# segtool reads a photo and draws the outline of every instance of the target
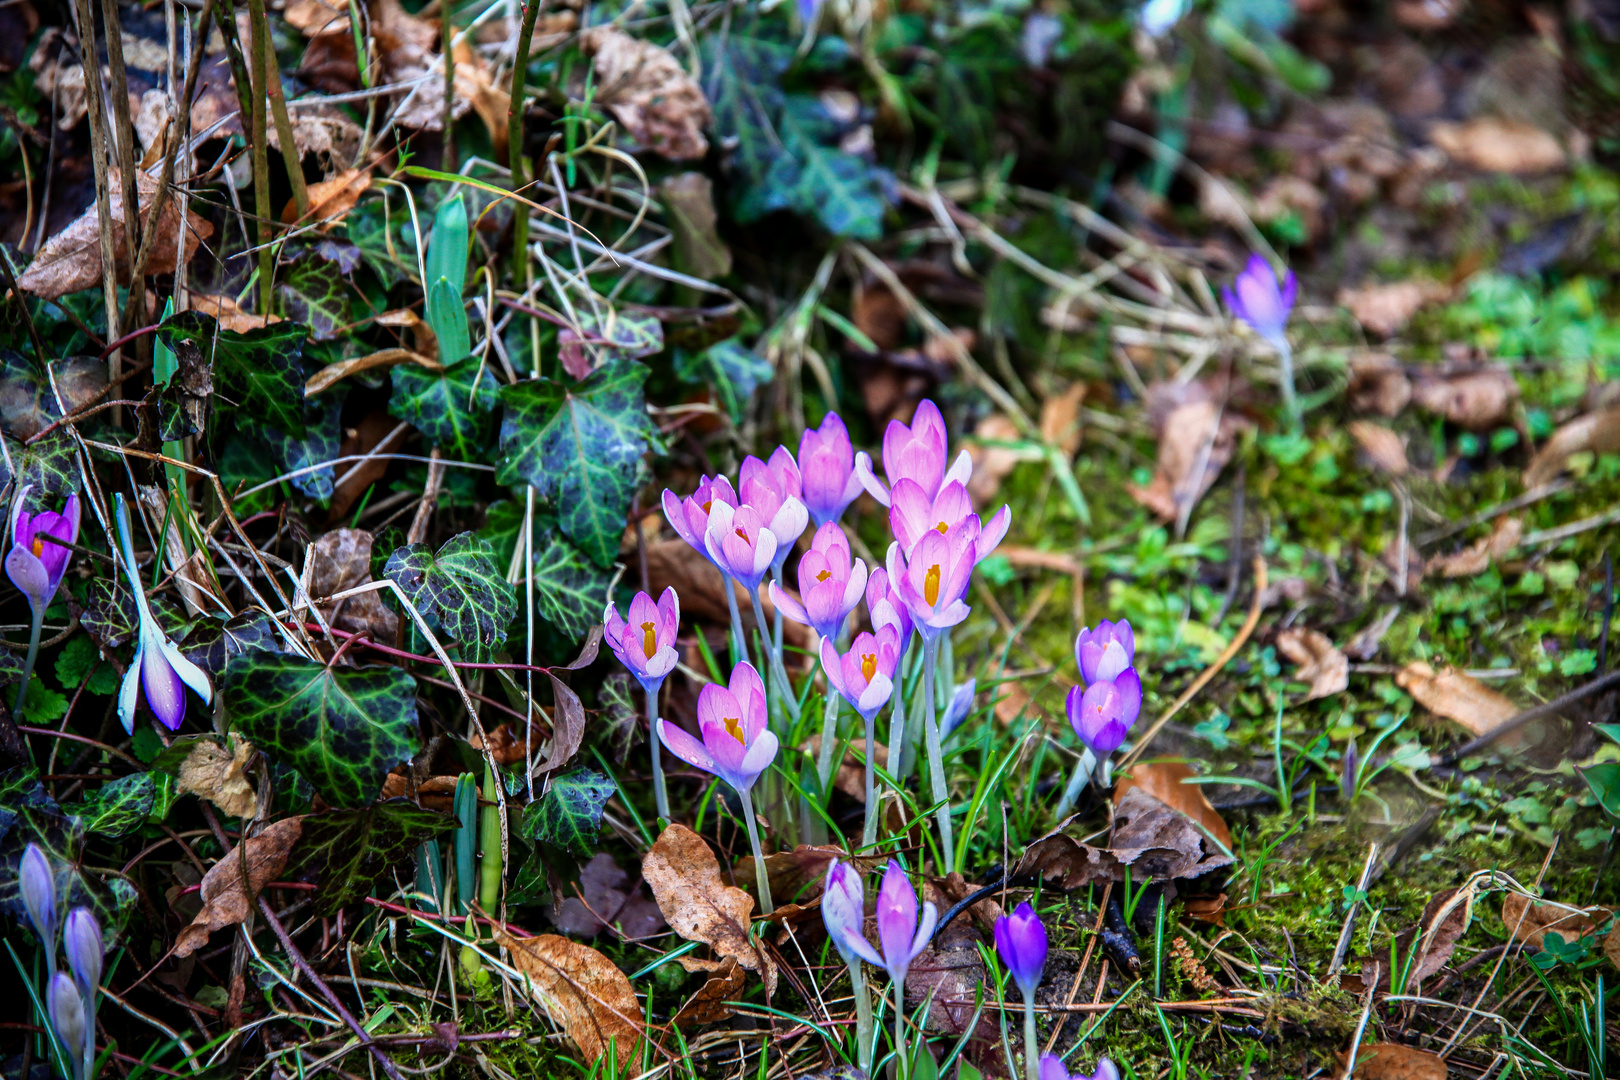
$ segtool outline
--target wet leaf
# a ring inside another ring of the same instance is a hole
[[[1230,851],[1232,842],[1229,828],[1223,818],[1209,801],[1201,785],[1186,782],[1197,775],[1192,768],[1181,762],[1158,762],[1135,765],[1128,774],[1117,781],[1113,792],[1116,807],[1132,787],[1139,787],[1165,805],[1183,814],[1200,825]]]
[[[226,713],[233,727],[271,757],[296,770],[333,806],[359,807],[373,800],[390,768],[411,757],[417,745],[415,679],[395,667],[337,670],[298,656],[255,650],[230,660],[219,683]]]
[[[563,532],[602,568],[615,561],[630,502],[636,487],[642,458],[656,437],[647,415],[642,386],[649,369],[633,360],[615,360],[597,369],[587,379],[569,386],[552,379],[527,380],[500,390],[506,409],[500,432],[499,484],[526,482],[553,505]]]
[[[203,878],[201,892],[204,908],[178,936],[173,950],[175,956],[183,958],[205,945],[213,931],[241,923],[252,910],[258,894],[268,882],[276,880],[286,865],[290,852],[303,833],[303,817],[290,817],[274,823],[214,864]]]
[[[515,592],[495,566],[491,543],[468,531],[453,536],[435,554],[427,544],[410,544],[391,553],[384,574],[398,585],[408,600],[417,607],[430,628],[447,633],[455,640],[464,659],[485,663],[505,642],[508,628],[518,612]]]
[[[741,423],[754,391],[773,377],[775,369],[768,360],[744,346],[735,337],[716,344],[696,354],[675,350],[675,370],[677,377],[689,383],[710,386],[717,402],[736,425]]]
[[[673,1018],[672,1023],[679,1026],[719,1023],[735,1014],[735,1008],[725,1003],[739,999],[747,980],[747,972],[734,959],[728,958],[721,962],[702,987],[687,1000]]]
[[[615,925],[629,939],[648,937],[663,929],[666,924],[657,906],[646,894],[639,879],[633,883],[629,874],[619,867],[611,855],[602,852],[593,857],[582,870],[579,885],[579,896],[568,895],[550,909],[550,917],[559,930],[572,935],[584,937],[593,937],[608,925]]]
[[[334,340],[350,321],[350,306],[342,271],[337,264],[307,252],[283,269],[275,288],[283,309],[289,317],[308,326],[312,338],[317,341]]]
[[[181,654],[211,674],[219,675],[231,658],[253,649],[278,650],[282,647],[282,638],[273,621],[261,610],[249,609],[227,620],[203,619],[193,628],[180,648]]]
[[[305,438],[301,359],[308,328],[296,322],[283,322],[243,333],[222,329],[212,317],[188,310],[172,316],[161,325],[157,336],[179,356],[183,348],[198,349],[203,365],[211,365],[216,393],[243,412],[294,438]]]
[[[466,461],[481,460],[486,450],[492,412],[499,403],[499,385],[480,357],[467,356],[437,373],[409,363],[395,367],[391,374],[392,388],[388,408],[391,415],[410,424],[448,455]]]
[[[315,876],[314,909],[317,915],[327,916],[361,901],[390,869],[408,862],[420,844],[457,826],[455,816],[431,810],[404,799],[389,799],[361,809],[332,809],[304,816],[302,837],[288,871],[290,876]]]
[[[637,1056],[642,1035],[642,1008],[627,977],[605,955],[590,947],[556,935],[517,938],[498,930],[495,939],[510,952],[513,965],[530,980],[530,992],[579,1048],[588,1063],[595,1064],[614,1046],[621,1071]]]
[[[1349,686],[1349,659],[1321,632],[1304,627],[1294,626],[1278,632],[1276,643],[1277,651],[1299,668],[1294,677],[1299,681],[1311,684],[1304,700],[1309,701],[1343,692]]]
[[[769,997],[776,978],[773,963],[749,941],[749,927],[755,903],[754,897],[742,889],[723,883],[715,855],[702,838],[682,825],[672,824],[666,828],[643,860],[642,872],[667,922],[683,939],[708,943],[720,957],[731,957],[747,969],[764,973]]]
[[[607,801],[618,790],[614,780],[589,769],[577,768],[552,779],[544,795],[523,814],[522,835],[571,852],[582,857],[590,855],[597,845],[600,820]]]
[[[578,641],[595,625],[599,624],[602,610],[607,600],[611,575],[592,561],[554,526],[541,528],[537,525],[534,537],[533,578],[536,615],[568,639]]]
[[[83,831],[118,840],[144,824],[154,805],[156,787],[151,773],[141,772],[122,777],[101,786],[91,798],[83,802],[63,805],[63,811],[74,818]]]

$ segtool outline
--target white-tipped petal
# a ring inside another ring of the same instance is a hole
[[[205,704],[211,704],[213,688],[208,676],[203,670],[181,654],[178,647],[170,640],[165,639],[161,646],[164,656],[180,678],[182,682],[196,692]]]
[[[118,702],[118,714],[126,733],[132,735],[138,702],[138,695],[143,656],[141,648],[137,648],[136,653],[127,668],[121,685]]]

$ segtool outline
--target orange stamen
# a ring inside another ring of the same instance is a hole
[[[941,574],[941,568],[939,564],[933,564],[925,574],[924,591],[925,601],[931,606],[936,604],[939,597]]]
[[[739,527],[734,530],[735,534],[739,536],[745,543],[749,542],[749,539],[745,531]]]
[[[44,541],[43,535],[39,533],[35,533],[31,542],[30,549],[33,555],[37,558],[42,556]]]
[[[707,500],[700,505],[705,515],[709,514],[712,504],[712,500]]]
[[[946,522],[940,520],[935,527],[935,530],[942,535],[948,534],[948,526]]]
[[[869,653],[862,656],[861,668],[863,677],[867,683],[870,683],[876,671],[877,663],[877,656]]]
[[[829,579],[830,575],[830,570],[824,569],[817,574],[817,582],[823,582]]]
[[[737,718],[726,718],[724,721],[724,728],[731,735],[741,744],[746,745],[746,741],[743,733],[740,727],[740,720]]]
[[[642,623],[644,655],[650,659],[656,651],[656,625],[651,621]]]

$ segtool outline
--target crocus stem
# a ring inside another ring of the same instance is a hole
[[[1037,1041],[1035,1009],[1032,991],[1025,994],[1024,1020],[1024,1044],[1026,1080],[1039,1080],[1040,1072]]]
[[[895,793],[898,801],[905,783],[904,774],[900,771],[907,718],[902,692],[903,679],[898,665],[891,707],[891,725],[888,758],[890,775],[895,785]],[[876,840],[876,824],[871,815],[871,806],[869,802],[868,807],[869,814],[866,831],[863,835],[863,843],[869,845]]]
[[[1301,419],[1295,392],[1294,368],[1291,347],[1284,336],[1279,335],[1273,343],[1279,353],[1279,381],[1284,405],[1291,427],[1298,428]]]
[[[849,960],[849,968],[856,1008],[857,1058],[859,1066],[864,1074],[871,1075],[875,1037],[872,1002],[864,976],[862,961],[857,957]]]
[[[904,993],[904,979],[900,978],[893,981],[895,998],[894,1033],[894,1041],[896,1061],[896,1076],[904,1080],[909,1076],[909,1061],[906,1054],[905,1026],[906,1016]]]
[[[1055,817],[1060,820],[1068,816],[1076,803],[1087,781],[1091,777],[1096,765],[1096,758],[1088,746],[1083,750],[1055,811]]]
[[[756,883],[763,915],[771,915],[774,909],[763,852],[756,821],[750,791],[746,789],[738,789],[748,834],[756,863]]]
[[[876,720],[874,712],[864,718],[865,736],[865,812],[862,837],[862,847],[869,847],[875,843],[879,812],[877,808],[875,785],[875,734]]]
[[[734,662],[746,663],[749,659],[747,646],[740,615],[740,611],[735,594],[735,584],[731,578],[723,576],[723,583],[727,597],[733,638]]]
[[[935,710],[934,686],[939,644],[937,636],[924,641],[923,710],[924,732],[931,778],[931,799],[935,802],[945,872],[955,868],[952,818],[944,770],[938,719]]]
[[[38,653],[46,604],[33,605],[29,645],[13,710],[13,715],[19,722],[22,718],[22,711],[27,691]]]
[[[825,700],[821,739],[818,752],[817,773],[824,796],[828,792],[833,766],[833,748],[837,738],[837,722],[841,697],[829,688]]]
[[[753,592],[752,598],[756,622],[760,630],[762,644],[770,653],[770,669],[787,714],[794,722],[800,718],[799,706],[786,673],[780,649],[769,649],[768,642],[767,625],[758,589]]]
[[[660,818],[669,820],[670,816],[665,779],[661,761],[661,751],[660,740],[657,731],[657,706],[658,690],[649,688],[646,692],[646,707],[649,726],[649,738],[656,811]]]
[[[774,607],[773,615],[772,640],[775,651],[780,655],[783,647],[783,635],[784,617],[780,607]],[[783,582],[783,574],[781,566],[773,566],[772,575],[775,582],[780,586]]]
[[[496,775],[487,765],[483,786],[483,797],[486,803],[480,810],[480,857],[479,872],[480,878],[479,903],[486,914],[493,917],[498,914],[503,873],[502,833]]]

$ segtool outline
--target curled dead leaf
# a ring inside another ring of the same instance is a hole
[[[1352,356],[1349,363],[1350,377],[1347,394],[1350,407],[1357,412],[1370,412],[1389,417],[1397,416],[1410,401],[1412,396],[1412,385],[1404,370],[1394,357],[1384,354],[1361,354]]]
[[[1504,557],[1517,547],[1524,530],[1522,519],[1515,516],[1504,516],[1497,519],[1490,534],[1458,552],[1430,559],[1425,565],[1425,572],[1437,572],[1447,578],[1471,576],[1484,572],[1492,563]]]
[[[1366,330],[1384,337],[1392,336],[1400,332],[1420,309],[1429,304],[1444,302],[1454,293],[1450,286],[1438,281],[1415,279],[1401,282],[1374,284],[1341,291],[1337,298]]]
[[[1115,833],[1108,849],[1088,845],[1064,831],[1075,819],[1062,823],[1055,831],[1031,843],[1013,871],[1015,875],[1036,874],[1068,891],[1096,883],[1123,880],[1124,870],[1129,865],[1136,881],[1162,881],[1197,877],[1230,864],[1233,858],[1217,850],[1188,816],[1157,799],[1141,786],[1129,787],[1115,809]]]
[[[251,819],[257,815],[257,795],[243,771],[255,752],[250,742],[233,734],[229,737],[232,747],[231,751],[209,738],[199,739],[179,767],[177,775],[177,790],[183,794],[195,794],[210,801],[228,816]]]
[[[746,984],[747,972],[734,959],[728,958],[721,962],[705,983],[677,1012],[672,1021],[677,1026],[712,1024],[728,1019],[736,1010],[726,1003],[736,999]]]
[[[1153,398],[1184,394],[1191,398],[1166,409],[1158,429],[1159,446],[1154,477],[1148,487],[1130,486],[1130,496],[1168,523],[1184,518],[1214,483],[1224,465],[1232,458],[1239,434],[1253,423],[1217,402],[1208,387],[1166,387],[1158,383],[1149,390],[1151,411],[1157,416],[1162,411],[1154,406]]]
[[[1430,1052],[1396,1044],[1385,1043],[1361,1044],[1357,1051],[1353,1080],[1446,1080],[1446,1065],[1444,1059]]]
[[[1364,420],[1355,420],[1348,425],[1347,429],[1361,450],[1374,465],[1393,476],[1405,476],[1410,470],[1403,438],[1390,428]]]
[[[1396,683],[1432,712],[1460,724],[1474,735],[1481,735],[1516,715],[1519,711],[1512,701],[1456,668],[1448,667],[1438,671],[1424,661],[1411,661],[1396,676]],[[1520,733],[1515,733],[1503,741],[1509,744]]]
[[[1512,419],[1513,408],[1519,397],[1519,388],[1511,373],[1504,368],[1493,367],[1480,370],[1446,373],[1424,373],[1413,387],[1412,399],[1418,406],[1464,428],[1477,431],[1489,430],[1507,423]]]
[[[597,27],[586,32],[580,40],[584,52],[594,58],[598,101],[612,113],[639,144],[671,160],[696,160],[705,157],[709,146],[703,132],[710,119],[710,107],[702,90],[667,49],[612,27]]]
[[[309,557],[313,563],[309,586],[312,598],[324,598],[371,582],[372,534],[364,530],[342,528],[325,533],[312,544]],[[374,641],[393,642],[398,624],[398,615],[384,605],[378,592],[371,590],[322,606],[326,620],[338,628],[353,633],[368,632]]]
[[[1129,773],[1119,778],[1114,789],[1114,801],[1117,807],[1132,787],[1139,787],[1160,802],[1198,823],[1227,849],[1231,848],[1231,835],[1227,824],[1205,795],[1202,785],[1188,782],[1197,775],[1185,762],[1155,762],[1135,765]]]
[[[213,316],[222,328],[238,332],[246,332],[283,321],[280,315],[261,316],[241,309],[235,298],[227,295],[215,295],[192,293],[190,299],[192,309]]]
[[[361,195],[371,186],[370,168],[360,169],[349,169],[329,179],[308,186],[309,221],[322,223],[322,231],[326,231],[337,224],[357,203]],[[295,201],[289,201],[282,211],[281,220],[289,224],[299,220]]]
[[[1604,906],[1576,907],[1545,900],[1535,900],[1520,893],[1510,892],[1504,897],[1501,915],[1505,927],[1516,940],[1538,949],[1543,947],[1545,935],[1550,931],[1559,934],[1567,943],[1591,935],[1608,926],[1614,915],[1613,909]]]
[[[1459,941],[1471,924],[1475,893],[1473,889],[1450,888],[1437,893],[1426,906],[1418,928],[1417,949],[1407,977],[1407,986],[1419,985],[1442,968],[1451,958]]]
[[[1438,122],[1429,129],[1430,141],[1455,161],[1481,171],[1528,175],[1561,169],[1566,163],[1565,151],[1557,138],[1550,133],[1529,123],[1488,117],[1461,123]]]
[[[379,367],[390,367],[403,363],[412,363],[434,374],[443,373],[444,367],[436,361],[412,351],[400,348],[388,348],[351,359],[339,361],[329,365],[317,372],[308,379],[304,391],[305,398],[315,396],[348,376]]]
[[[1275,644],[1279,653],[1299,667],[1295,678],[1311,685],[1305,700],[1313,700],[1342,692],[1349,687],[1349,659],[1324,634],[1308,628],[1295,626],[1279,631]]]
[[[177,937],[173,952],[176,957],[184,958],[203,946],[215,930],[240,923],[246,919],[259,892],[284,869],[290,852],[302,833],[302,817],[290,817],[272,824],[226,855],[205,874],[201,883],[202,910]],[[244,869],[247,888],[244,892]]]
[[[722,882],[717,857],[702,838],[682,825],[672,824],[666,828],[644,858],[642,872],[668,924],[684,939],[707,943],[722,957],[731,957],[747,969],[762,973],[769,997],[775,989],[775,964],[749,940],[749,927],[756,900],[748,892]]]
[[[541,1004],[593,1065],[614,1046],[620,1070],[636,1057],[642,1036],[642,1008],[626,975],[603,954],[589,946],[552,934],[519,939],[503,931],[496,931],[496,941],[510,952],[513,966],[529,978],[530,994]]]
[[[1547,484],[1557,477],[1570,457],[1581,452],[1611,453],[1620,450],[1620,405],[1583,415],[1561,426],[1535,454],[1525,472],[1523,482],[1528,489]]]

